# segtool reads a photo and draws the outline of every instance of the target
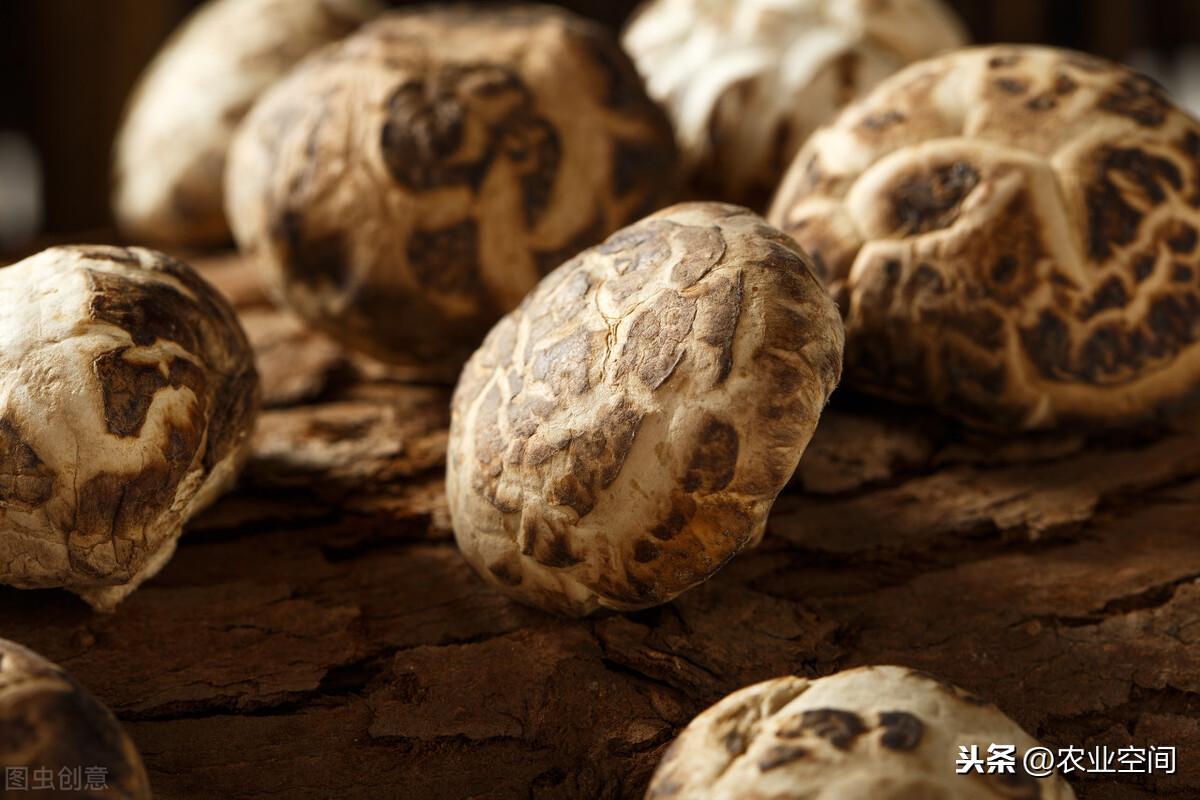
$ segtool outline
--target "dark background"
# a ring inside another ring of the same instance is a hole
[[[15,130],[25,135],[39,154],[44,175],[44,232],[52,236],[104,230],[109,224],[108,183],[111,144],[125,98],[137,76],[170,31],[200,0],[0,0],[0,131]],[[1043,42],[1084,50],[1123,61],[1137,51],[1155,50],[1168,59],[1182,48],[1200,42],[1200,2],[1196,0],[951,0],[977,42]],[[563,0],[560,4],[618,27],[637,4],[637,0]]]

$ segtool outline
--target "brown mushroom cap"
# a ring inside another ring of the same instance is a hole
[[[79,246],[52,248],[0,271],[0,455],[0,582],[23,588],[66,587],[98,608],[109,609],[167,562],[185,521],[231,485],[245,457],[257,408],[258,383],[249,346],[231,308],[217,292],[184,264],[159,253],[138,248]]]
[[[912,66],[890,79],[813,137],[790,168],[769,216],[812,255],[847,319],[847,382],[872,392],[932,406],[976,425],[1005,429],[1042,428],[1066,424],[1127,424],[1192,396],[1200,386],[1200,259],[1197,255],[1200,195],[1200,124],[1171,103],[1155,83],[1121,66],[1071,51],[1029,46],[1000,46],[965,50]]]
[[[382,8],[376,0],[210,0],[183,23],[146,70],[130,98],[116,142],[113,205],[118,224],[128,235],[152,242],[195,245],[220,244],[231,235],[225,218],[223,182],[227,151],[237,126],[257,97],[307,54],[346,35]]]
[[[234,144],[228,175],[228,210],[239,245],[258,259],[276,293],[310,322],[349,344],[389,361],[461,364],[497,318],[517,304],[538,279],[565,259],[654,207],[671,184],[675,152],[666,116],[646,98],[635,71],[611,35],[597,25],[547,5],[489,9],[466,6],[391,13],[304,64],[256,105]]]
[[[689,183],[701,196],[765,206],[781,175],[810,133],[848,103],[908,63],[966,44],[966,33],[953,12],[940,0],[652,0],[640,8],[621,39],[646,80],[649,93],[666,107],[676,128]]]
[[[81,773],[85,787],[89,781],[83,770],[96,769],[95,782],[106,784],[107,788],[76,792],[35,790],[31,781],[29,795],[55,797],[86,797],[98,800],[149,800],[151,793],[148,779],[139,754],[110,711],[62,669],[29,650],[10,641],[0,639],[0,732],[0,772],[9,767],[28,769],[27,776],[40,769],[53,770],[55,787],[62,788],[60,769]],[[26,793],[15,790],[5,796],[20,796]]]
[[[771,680],[736,691],[696,717],[670,746],[651,781],[645,800],[731,800],[735,798],[809,798],[813,800],[1028,800],[1074,800],[1073,790],[1058,774],[1038,779],[1022,770],[1022,755],[1038,743],[998,708],[924,673],[896,666],[872,666],[848,670],[817,680],[791,676]],[[1015,772],[956,774],[960,746],[977,746],[984,761],[990,744],[1015,746]]]
[[[464,369],[452,402],[447,491],[457,542],[478,573],[521,601],[566,614],[586,614],[599,608],[636,609],[661,603],[711,576],[734,555],[760,540],[772,502],[793,473],[840,373],[842,332],[836,309],[808,268],[806,256],[792,242],[746,209],[711,202],[672,206],[628,227],[559,267],[515,310],[498,323]]]

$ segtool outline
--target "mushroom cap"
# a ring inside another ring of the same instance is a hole
[[[967,35],[954,13],[940,0],[651,0],[639,10],[622,39],[646,81],[650,95],[665,105],[674,123],[690,183],[707,195],[726,200],[765,206],[788,164],[812,131],[833,117],[836,111],[908,63],[963,45]]]
[[[637,74],[613,37],[601,27],[554,7],[530,5],[490,9],[464,6],[389,13],[306,63],[266,95],[249,116],[233,147],[227,182],[228,211],[240,247],[256,257],[276,294],[308,321],[346,343],[389,361],[460,366],[498,317],[516,305],[541,276],[578,251],[653,208],[670,187],[676,154],[666,116],[646,97]]]
[[[998,708],[929,674],[895,666],[869,666],[844,671],[816,680],[792,676],[773,679],[734,692],[696,717],[669,747],[651,781],[645,800],[740,800],[803,797],[813,800],[964,800],[1074,800],[1073,790],[1058,774],[1037,779],[1022,770],[1022,755],[1038,743]],[[960,746],[976,745],[985,761],[991,744],[1015,746],[1015,773],[956,774]]]
[[[119,225],[129,236],[156,242],[195,245],[227,242],[230,234],[225,218],[223,185],[226,154],[237,126],[256,98],[308,53],[347,34],[382,8],[376,0],[210,0],[185,21],[146,69],[129,100],[115,146],[114,211]]]
[[[1168,100],[1158,85],[1124,67],[1080,53],[1035,46],[998,46],[965,50],[914,65],[891,78],[813,137],[789,169],[769,216],[811,253],[847,320],[847,382],[862,389],[904,401],[924,403],[976,425],[1000,429],[1129,424],[1190,397],[1200,385],[1200,269],[1196,253],[1200,197],[1200,125]]]
[[[464,555],[483,577],[517,599],[561,614],[584,615],[599,608],[636,609],[662,603],[709,577],[738,552],[760,540],[768,511],[798,463],[841,372],[842,329],[837,312],[794,243],[744,208],[713,203],[691,203],[665,208],[568,261],[544,279],[520,306],[497,324],[465,367],[453,398],[446,487],[455,534]]]
[[[98,608],[108,609],[161,568],[172,553],[185,521],[231,485],[245,457],[257,408],[258,383],[250,348],[230,306],[188,266],[152,250],[98,246],[53,247],[0,271],[0,457],[0,582],[23,588],[67,587]]]
[[[29,650],[10,641],[0,639],[0,727],[5,734],[0,740],[0,770],[10,767],[53,770],[57,784],[60,769],[79,770],[101,767],[107,788],[87,791],[86,796],[98,800],[148,800],[152,797],[149,782],[139,754],[111,712],[61,668]],[[53,797],[77,796],[65,791]],[[32,796],[44,793],[31,789]]]

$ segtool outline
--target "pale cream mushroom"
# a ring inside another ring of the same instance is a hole
[[[258,382],[249,345],[230,306],[188,266],[161,254],[138,248],[76,246],[52,248],[0,271],[0,445],[0,582],[21,588],[67,587],[99,609],[110,609],[168,562],[186,520],[232,485],[245,458],[258,403]]]
[[[611,236],[550,273],[520,307],[500,321],[465,367],[453,398],[446,488],[456,539],[467,559],[485,579],[521,601],[564,614],[583,615],[601,608],[636,609],[662,603],[708,578],[763,535],[768,511],[795,469],[841,372],[842,329],[835,307],[809,270],[807,258],[793,242],[746,209],[710,202],[669,207]]]
[[[708,197],[764,206],[795,153],[812,131],[832,118],[838,110],[908,63],[963,45],[967,39],[961,23],[941,0],[650,0],[636,14],[622,40],[647,82],[649,93],[667,107],[677,131],[691,188]]]

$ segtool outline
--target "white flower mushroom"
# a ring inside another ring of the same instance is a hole
[[[652,0],[638,11],[622,40],[646,80],[650,95],[666,106],[675,125],[692,187],[725,200],[764,206],[793,156],[814,129],[831,119],[839,109],[906,64],[965,44],[965,32],[955,16],[940,0]]]
[[[39,790],[31,780],[23,791],[6,771],[6,797],[23,796],[88,797],[97,800],[151,800],[151,789],[140,755],[111,712],[62,669],[20,645],[0,638],[0,758],[0,771],[10,769],[23,770],[27,780],[35,770],[51,770],[59,791]],[[77,777],[78,794],[62,782],[62,771]],[[83,772],[91,769],[103,770],[98,781]],[[92,783],[103,783],[105,788],[91,787]]]
[[[248,343],[229,305],[187,266],[154,251],[97,246],[54,247],[0,271],[0,450],[0,582],[22,588],[66,587],[100,609],[110,609],[168,561],[185,521],[231,485],[245,457],[257,408],[258,381]]]
[[[383,8],[376,0],[210,0],[185,21],[144,73],[130,99],[116,143],[114,209],[118,222],[127,235],[156,242],[195,245],[222,243],[230,237],[225,219],[223,183],[226,154],[237,126],[256,98],[308,53],[347,34]]]
[[[799,798],[821,800],[1074,800],[1072,788],[1058,774],[1036,778],[1024,769],[1023,755],[1038,743],[996,707],[927,674],[896,666],[873,666],[848,670],[817,680],[788,676],[764,682],[736,691],[696,717],[669,747],[652,779],[645,800],[742,800],[746,798]],[[990,745],[1012,746],[1012,771],[970,770],[972,746],[986,764]],[[968,754],[966,773],[958,774],[963,746]]]
[[[890,79],[816,135],[797,157],[774,203],[770,218],[809,251],[847,318],[847,382],[898,400],[924,403],[976,425],[1007,430],[1071,425],[1114,425],[1134,422],[1195,396],[1200,386],[1200,124],[1174,105],[1152,81],[1116,64],[1079,53],[1036,46],[999,46],[966,50],[913,65]]]
[[[239,246],[257,259],[277,295],[309,322],[345,342],[391,362],[461,365],[495,320],[518,303],[540,277],[573,254],[655,207],[671,186],[676,153],[668,121],[645,95],[635,70],[612,35],[599,26],[554,7],[530,5],[494,9],[445,7],[386,14],[340,44],[310,59],[264,97],[248,117],[232,149],[227,182],[228,210]]]
[[[447,492],[456,538],[465,556],[482,576],[519,600],[553,611],[581,616],[599,608],[636,609],[662,603],[711,576],[732,557],[761,539],[769,509],[797,465],[841,372],[842,329],[837,312],[794,243],[744,208],[712,203],[675,205],[628,227],[559,267],[514,311],[498,323],[464,369],[452,402]]]

